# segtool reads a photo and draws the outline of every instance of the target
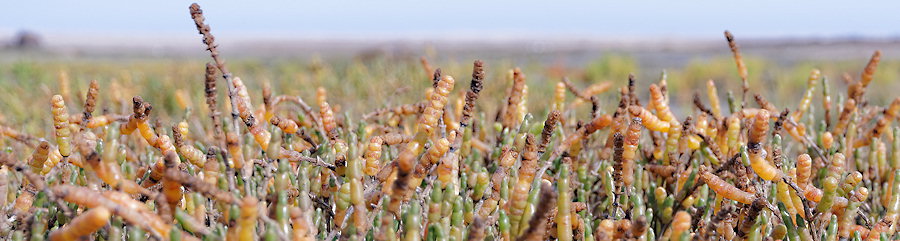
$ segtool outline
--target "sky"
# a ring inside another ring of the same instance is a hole
[[[549,38],[583,37],[592,38],[716,38],[720,38],[723,30],[728,29],[742,37],[866,37],[883,38],[900,36],[899,19],[900,1],[855,1],[851,4],[833,0],[811,1],[548,1],[512,0],[482,1],[463,0],[453,1],[355,1],[333,0],[299,1],[257,1],[218,0],[198,2],[204,10],[208,21],[219,38],[353,38],[357,39],[378,38],[412,39],[419,38],[453,39],[508,38],[542,37]],[[196,39],[196,31],[188,13],[188,7],[193,1],[170,0],[160,1],[93,1],[43,0],[39,1],[8,1],[0,5],[0,36],[11,36],[20,30],[27,29],[52,38],[47,42],[61,42],[81,39],[102,41],[106,38],[151,37],[155,39]]]

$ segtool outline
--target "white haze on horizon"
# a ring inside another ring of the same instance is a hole
[[[529,38],[559,40],[586,39],[663,41],[670,39],[720,39],[723,30],[729,29],[740,38],[774,38],[789,37],[812,38],[900,38],[900,30],[894,27],[900,19],[896,12],[900,5],[898,1],[864,1],[847,4],[843,1],[719,1],[620,1],[616,2],[586,1],[525,1],[509,0],[487,1],[467,0],[447,2],[431,1],[257,1],[217,0],[213,1],[199,1],[218,39],[249,40],[307,39],[312,40],[347,39],[352,40],[490,40],[501,41]],[[7,39],[23,29],[37,33],[49,44],[105,43],[129,41],[179,44],[197,40],[196,31],[188,13],[188,6],[194,1],[82,1],[46,0],[42,1],[10,1],[0,8],[0,38]]]

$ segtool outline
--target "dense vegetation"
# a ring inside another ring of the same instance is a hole
[[[100,65],[93,63],[41,64],[21,62],[2,68],[0,139],[0,235],[13,240],[144,239],[193,240],[401,240],[720,240],[779,240],[896,239],[900,197],[900,130],[893,123],[900,116],[900,97],[896,97],[897,63],[881,63],[878,50],[856,75],[841,74],[846,64],[828,63],[785,70],[760,61],[745,61],[732,34],[725,33],[734,60],[698,63],[660,75],[652,81],[636,79],[637,66],[624,57],[605,58],[581,70],[534,67],[516,69],[510,61],[453,63],[439,69],[425,58],[415,62],[383,59],[330,65],[318,60],[302,65],[224,62],[228,49],[219,48],[196,3],[189,10],[213,60],[204,66],[195,62]],[[843,82],[826,78],[841,75]],[[526,78],[533,71],[537,81]]]

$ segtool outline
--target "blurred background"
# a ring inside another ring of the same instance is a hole
[[[555,84],[565,76],[581,87],[608,81],[616,88],[625,85],[628,73],[635,73],[640,87],[657,81],[663,72],[667,73],[675,110],[686,109],[693,93],[703,88],[706,80],[714,79],[724,100],[727,91],[739,91],[740,82],[722,31],[730,29],[741,46],[750,71],[751,88],[778,103],[793,105],[806,87],[806,78],[814,67],[822,70],[835,93],[844,93],[846,75],[856,79],[875,49],[883,51],[882,61],[870,92],[870,100],[884,103],[900,85],[900,28],[896,28],[900,1],[865,1],[846,5],[839,1],[802,1],[704,2],[693,6],[679,1],[626,1],[607,3],[596,1],[320,1],[217,1],[199,1],[229,67],[249,85],[256,103],[260,103],[259,86],[268,81],[278,93],[313,98],[316,87],[324,87],[342,111],[358,114],[374,108],[418,101],[424,88],[431,85],[420,59],[467,84],[473,59],[485,60],[488,70],[487,91],[503,92],[508,86],[506,74],[510,68],[521,67],[528,77],[530,106],[535,113],[542,113]],[[50,94],[68,92],[77,106],[89,80],[97,79],[105,89],[110,111],[127,110],[131,95],[140,95],[162,107],[160,116],[180,116],[179,107],[202,106],[204,64],[210,60],[187,10],[192,1],[51,1],[7,1],[0,11],[0,108],[4,110],[0,121],[21,123],[33,118],[44,118]],[[606,105],[614,105],[615,90],[600,95]],[[483,99],[481,105],[489,112],[499,98]],[[639,92],[646,99],[646,88]]]

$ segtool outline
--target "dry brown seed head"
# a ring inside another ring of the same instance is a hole
[[[765,142],[769,126],[770,115],[768,111],[762,108],[756,116],[750,130],[748,137],[748,145],[757,145],[762,144]]]
[[[97,80],[91,80],[88,91],[86,95],[84,110],[83,119],[82,123],[86,124],[91,118],[93,113],[96,106],[96,101],[98,97],[99,87]]]
[[[552,110],[545,121],[541,134],[541,141],[538,147],[539,152],[545,152],[546,148],[549,143],[553,133],[559,121],[561,115],[558,110]]]
[[[867,87],[873,78],[875,72],[880,61],[881,55],[881,51],[876,50],[871,57],[864,70],[861,75],[860,84],[861,82],[863,88]]]

